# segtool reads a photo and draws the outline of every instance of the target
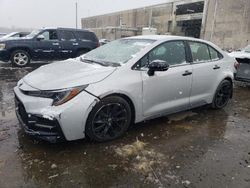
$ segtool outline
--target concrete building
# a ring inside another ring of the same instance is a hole
[[[82,18],[82,28],[87,28],[93,30],[99,38],[106,38],[112,40],[124,37],[138,35],[142,34],[143,28],[151,28],[156,29],[157,34],[170,34],[175,35],[188,36],[205,39],[214,42],[222,48],[231,48],[235,49],[243,47],[249,43],[250,37],[250,0],[174,0],[168,3],[119,12],[85,18]]]

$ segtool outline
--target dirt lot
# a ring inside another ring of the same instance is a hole
[[[0,187],[183,187],[222,188],[226,187],[235,188],[239,187],[244,188],[250,188],[250,86],[236,83],[234,98],[225,109],[216,111],[205,107],[135,125],[129,131],[123,138],[107,143],[98,144],[83,140],[68,143],[52,144],[34,141],[27,137],[20,128],[15,113],[13,88],[21,77],[42,64],[36,64],[26,69],[13,68],[7,64],[0,63]]]

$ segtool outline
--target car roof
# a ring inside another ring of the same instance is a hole
[[[75,31],[79,31],[92,32],[92,31],[86,29],[82,29],[70,28],[54,27],[45,27],[40,29],[43,29],[41,30],[49,29],[62,30]]]
[[[207,43],[208,41],[203,40],[191,37],[178,36],[172,35],[142,35],[138,36],[128,37],[130,39],[143,39],[148,40],[146,39],[151,40],[161,41],[174,40],[188,40],[201,42],[205,42]]]

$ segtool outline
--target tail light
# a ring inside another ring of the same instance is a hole
[[[100,42],[97,42],[97,47],[100,47]]]
[[[238,70],[240,66],[240,64],[236,59],[236,62],[234,64],[235,69]]]

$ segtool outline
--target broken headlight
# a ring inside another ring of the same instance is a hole
[[[83,85],[85,86],[73,87],[75,88],[66,89],[51,91],[40,91],[42,90],[36,91],[23,91],[23,93],[27,95],[36,97],[49,98],[53,99],[53,105],[56,106],[60,105],[65,103],[73,98],[86,88],[89,85]]]

